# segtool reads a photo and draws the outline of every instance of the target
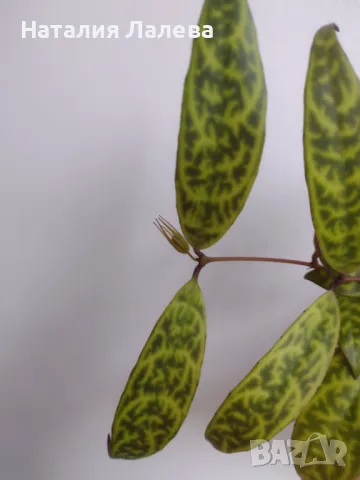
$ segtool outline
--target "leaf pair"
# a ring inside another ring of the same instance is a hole
[[[264,144],[267,103],[266,85],[252,16],[246,0],[206,0],[200,18],[199,25],[210,24],[214,26],[214,39],[199,38],[194,41],[190,66],[185,82],[178,147],[176,174],[176,188],[177,208],[183,233],[191,245],[197,249],[207,248],[216,243],[231,227],[244,206],[257,174]],[[316,34],[311,49],[304,96],[304,144],[305,172],[309,195],[313,223],[324,260],[334,271],[352,275],[360,268],[360,81],[337,38],[338,26],[332,24],[320,28]]]
[[[180,289],[157,322],[130,376],[116,411],[112,428],[112,435],[108,437],[108,456],[115,458],[134,459],[146,457],[162,450],[176,434],[185,420],[199,382],[205,349],[206,333],[205,304],[197,281],[194,277]],[[249,374],[228,396],[218,410],[206,430],[206,437],[216,449],[226,453],[250,449],[250,439],[270,439],[297,417],[312,397],[324,378],[338,342],[339,330],[339,310],[334,292],[327,292],[300,316],[268,353],[263,357]]]
[[[214,34],[213,38],[201,37],[194,39],[189,69],[185,80],[178,145],[175,183],[178,215],[185,238],[194,249],[204,249],[216,243],[232,225],[244,206],[257,174],[264,144],[267,96],[264,76],[253,18],[246,0],[205,0],[198,24],[201,30],[204,25],[212,25]],[[176,435],[188,412],[199,381],[205,346],[206,330],[204,301],[196,279],[192,279],[179,291],[158,321],[131,374],[116,411],[111,434],[108,438],[109,457],[135,459],[150,455],[160,450]],[[188,253],[188,246],[170,225],[157,225],[172,245],[182,253]]]
[[[323,383],[295,423],[293,439],[307,443],[313,432],[319,432],[330,444],[324,446],[317,442],[309,442],[305,464],[296,464],[297,473],[303,478],[310,480],[353,480],[360,472],[359,444],[360,422],[360,284],[354,281],[336,285],[336,280],[341,280],[344,274],[350,277],[359,277],[360,257],[360,82],[336,35],[337,25],[329,25],[320,29],[315,36],[311,50],[305,90],[304,139],[305,171],[313,223],[316,235],[316,250],[324,266],[307,273],[304,277],[327,290],[333,289],[339,302],[340,324],[339,349],[333,358]],[[346,451],[330,449],[332,442],[338,442]]]
[[[292,437],[294,447],[301,445],[301,457],[292,456],[298,475],[305,480],[354,480],[360,472],[360,377],[355,378],[348,362],[341,350],[336,348],[339,340],[340,320],[344,322],[342,309],[350,297],[336,297],[335,292],[329,291],[316,300],[288,329],[281,338],[242,381],[230,393],[221,405],[206,429],[206,437],[216,449],[226,453],[246,451],[272,438],[295,419]],[[313,442],[315,436],[322,441]]]

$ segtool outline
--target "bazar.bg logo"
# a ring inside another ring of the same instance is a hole
[[[347,448],[345,443],[341,441],[332,439],[328,441],[326,436],[319,433],[313,433],[306,441],[302,441],[290,439],[284,440],[274,440],[270,442],[263,440],[250,440],[252,462],[252,466],[274,465],[277,463],[284,465],[296,465],[302,467],[321,464],[332,465],[337,464],[338,466],[345,467],[344,458],[347,452]],[[320,458],[314,458],[314,454]]]

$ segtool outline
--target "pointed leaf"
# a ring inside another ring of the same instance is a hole
[[[335,350],[339,335],[339,311],[335,294],[330,291],[320,297],[291,325],[281,338],[244,379],[227,397],[217,411],[208,426],[205,435],[207,440],[218,450],[225,453],[246,451],[272,438],[296,418],[311,398],[323,380]],[[250,440],[255,441],[250,447]]]
[[[349,363],[355,377],[356,379],[360,374],[360,297],[355,297],[341,296],[337,296],[339,305],[341,322],[339,344],[343,352]]]
[[[330,274],[325,268],[321,267],[319,267],[308,272],[304,277],[306,280],[310,281],[315,284],[326,290],[330,289],[333,282],[333,280]]]
[[[193,42],[191,59],[184,86],[175,180],[177,209],[182,230],[187,240],[194,248],[205,249],[216,243],[229,229],[243,208],[256,178],[264,146],[267,96],[263,68],[259,52],[257,35],[252,15],[246,0],[205,0],[198,24],[201,29],[205,25],[213,26],[213,38],[196,38]]]
[[[320,248],[325,260],[334,270],[344,273],[351,273],[359,269],[360,263],[360,82],[350,62],[337,38],[334,24],[320,28],[315,36],[311,50],[305,89],[304,147],[306,180],[308,188],[313,222]]]
[[[304,410],[297,419],[294,426],[292,437],[293,441],[307,442],[307,451],[304,456],[297,456],[293,458],[298,475],[302,478],[308,480],[355,480],[360,471],[360,379],[355,380],[341,351],[337,351],[331,363],[323,383]],[[318,461],[326,461],[330,464],[319,464]],[[342,460],[345,465],[340,465]]]
[[[111,435],[108,436],[108,453],[111,458],[137,459],[151,455],[163,449],[178,432],[187,415],[198,385],[205,349],[206,331],[205,307],[202,293],[196,279],[192,279],[180,289],[158,320],[130,376],[115,413]]]

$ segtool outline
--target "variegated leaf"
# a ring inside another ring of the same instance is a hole
[[[352,282],[337,286],[334,290],[338,300],[340,311],[340,321],[341,325],[340,330],[339,344],[343,351],[352,369],[354,376],[357,377],[360,375],[360,305],[359,288],[360,286],[358,282]],[[331,275],[326,269],[321,267],[310,271],[303,277],[326,290],[329,290],[333,282]]]
[[[312,44],[305,88],[304,139],[305,170],[311,208],[312,218],[321,251],[326,262],[336,271],[344,273],[351,273],[359,269],[360,265],[360,94],[360,82],[349,60],[337,38],[335,25],[328,25],[318,30]]]
[[[205,249],[216,243],[229,229],[243,208],[257,175],[264,145],[267,95],[264,75],[253,18],[247,0],[205,0],[198,24],[201,28],[205,25],[213,26],[213,38],[196,38],[193,42],[191,59],[184,86],[175,180],[177,209],[182,230],[187,240],[194,248]]]
[[[352,369],[353,374],[356,378],[360,376],[360,298],[353,296],[354,297],[337,295],[340,311],[341,324],[340,333],[339,344]]]
[[[111,433],[108,437],[108,453],[111,458],[136,459],[152,455],[164,448],[177,433],[186,417],[196,391],[200,376],[206,341],[206,328],[205,307],[202,293],[196,279],[194,277],[181,288],[160,317],[142,351],[138,361],[132,371],[120,400],[115,414]]]
[[[296,442],[305,442],[305,449],[297,454],[293,454],[293,461],[298,474],[303,480],[355,480],[360,471],[360,379],[354,379],[344,356],[341,351],[337,351],[333,358],[326,376],[321,386],[297,419],[294,426],[292,437],[295,446]]]
[[[205,435],[207,439],[216,449],[226,453],[246,451],[273,437],[296,418],[310,400],[323,380],[338,342],[340,325],[338,304],[334,293],[330,291],[324,294],[311,305],[288,329],[281,338],[244,379],[227,397],[217,411],[208,426]],[[250,441],[254,442],[251,446]]]

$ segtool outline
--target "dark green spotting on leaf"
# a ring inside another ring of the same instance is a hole
[[[349,274],[359,270],[360,264],[360,92],[360,82],[348,58],[338,40],[335,25],[327,25],[317,31],[311,49],[304,96],[304,145],[305,171],[313,223],[321,251],[326,262],[334,271]]]
[[[246,451],[272,438],[296,418],[305,407],[323,381],[334,353],[339,337],[340,321],[338,303],[334,293],[330,291],[318,298],[288,329],[279,340],[244,379],[227,397],[217,411],[208,426],[205,435],[208,441],[219,451],[226,453]]]
[[[305,480],[355,480],[360,472],[360,379],[355,379],[342,352],[338,349],[333,358],[324,381],[306,407],[296,420],[292,435],[293,449],[293,460],[298,475]]]
[[[115,413],[111,433],[108,437],[108,453],[111,458],[137,459],[149,456],[163,449],[177,433],[186,418],[198,385],[205,350],[206,332],[205,306],[202,293],[196,279],[192,279],[181,288],[160,317],[144,347],[136,364],[131,373]]]
[[[209,25],[213,26],[213,38],[196,38],[193,42],[191,59],[184,85],[175,177],[177,211],[184,236],[194,248],[205,249],[216,243],[228,230],[242,211],[257,175],[264,145],[267,102],[267,92],[254,21],[247,0],[205,0],[199,20],[199,26]]]
[[[355,378],[360,376],[360,297],[351,297],[338,295],[337,297],[340,309],[341,324],[339,344],[343,352],[349,363]]]

